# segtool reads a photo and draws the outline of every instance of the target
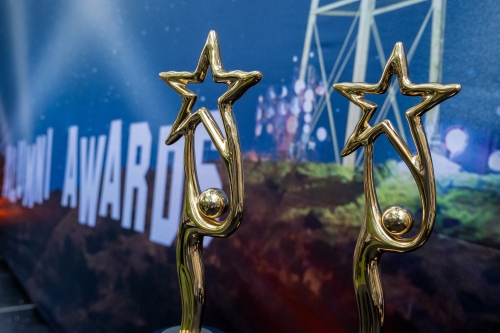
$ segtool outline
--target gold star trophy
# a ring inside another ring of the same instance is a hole
[[[402,43],[397,43],[385,67],[380,80],[377,84],[357,83],[343,83],[334,85],[334,89],[361,108],[362,114],[341,155],[346,157],[360,147],[364,146],[364,167],[365,217],[355,249],[353,267],[353,277],[360,319],[359,333],[378,333],[382,331],[384,323],[384,303],[379,264],[381,255],[385,252],[404,253],[418,249],[428,240],[434,224],[436,211],[436,196],[434,175],[430,151],[422,123],[422,115],[438,104],[458,93],[462,87],[457,84],[444,85],[435,83],[413,84],[409,78],[406,58]],[[411,237],[401,237],[412,228],[414,220],[412,213],[407,207],[400,205],[393,206],[381,213],[376,194],[373,177],[373,149],[375,141],[381,134],[385,134],[411,172],[418,188],[422,204],[422,217],[421,226],[417,234]],[[417,153],[413,154],[394,128],[388,119],[372,126],[368,124],[378,107],[375,103],[365,100],[365,94],[382,94],[387,91],[393,75],[397,75],[400,90],[403,95],[414,96],[421,96],[422,101],[405,112]]]
[[[165,143],[170,146],[184,135],[184,158],[185,180],[183,208],[177,239],[177,268],[181,294],[182,310],[182,318],[180,326],[158,331],[163,332],[182,333],[221,332],[213,328],[201,328],[205,297],[205,284],[203,258],[203,236],[220,237],[227,237],[237,230],[241,223],[243,212],[243,175],[240,145],[237,128],[233,112],[233,104],[251,87],[260,81],[262,77],[261,72],[225,71],[221,62],[218,37],[215,31],[210,31],[195,72],[161,72],[160,77],[182,97],[182,106]],[[229,199],[221,189],[210,188],[200,194],[195,162],[194,147],[194,136],[196,128],[202,122],[221,157],[228,174],[230,193]],[[191,110],[198,96],[185,87],[189,83],[202,83],[210,66],[213,80],[217,83],[226,83],[229,88],[218,100],[218,108],[220,112],[226,137],[221,132],[211,113],[204,107],[191,114]],[[226,212],[229,207],[226,218],[222,221],[215,220]]]

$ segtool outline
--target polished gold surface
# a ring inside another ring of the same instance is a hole
[[[430,236],[434,223],[436,211],[436,197],[434,175],[430,151],[422,124],[422,115],[438,104],[458,93],[462,87],[457,84],[444,85],[435,83],[413,84],[409,78],[405,53],[401,43],[397,43],[384,69],[381,79],[377,84],[355,83],[347,83],[335,84],[333,88],[362,109],[362,115],[353,132],[349,138],[341,155],[345,156],[364,146],[364,170],[365,218],[354,254],[353,277],[360,318],[360,333],[381,332],[384,324],[384,303],[379,264],[382,252],[409,252],[422,246]],[[391,207],[381,214],[375,190],[373,175],[373,149],[376,138],[382,134],[385,134],[411,172],[418,188],[422,204],[422,219],[420,229],[416,235],[406,238],[399,237],[412,228],[412,215],[408,208],[400,206]],[[414,156],[396,131],[388,119],[370,127],[369,122],[377,109],[377,105],[365,99],[365,94],[381,94],[387,91],[393,75],[397,75],[400,90],[403,95],[422,97],[422,101],[406,111],[406,117],[417,152]]]
[[[203,49],[198,64],[194,72],[162,72],[159,76],[183,98],[178,116],[166,141],[167,145],[174,144],[180,137],[185,136],[184,151],[185,181],[183,208],[177,239],[177,267],[181,292],[182,310],[181,333],[200,333],[205,296],[203,256],[203,236],[226,237],[232,234],[240,225],[243,212],[243,175],[239,137],[233,111],[233,103],[251,87],[260,81],[263,75],[259,72],[225,71],[221,59],[217,34],[212,30]],[[197,176],[193,143],[195,130],[200,123],[204,125],[223,161],[229,177],[229,205],[226,196],[222,190],[210,189],[204,192],[201,196]],[[185,86],[190,83],[202,83],[210,66],[213,80],[217,83],[226,83],[229,88],[218,100],[218,106],[224,127],[225,137],[209,111],[204,107],[191,114],[197,96]],[[228,205],[229,210],[226,218],[222,222],[214,219],[223,214]]]
[[[406,233],[412,229],[414,223],[414,219],[413,215],[411,211],[408,207],[401,205],[394,205],[385,211],[382,216],[382,224],[386,231],[396,236],[402,235]]]
[[[225,213],[227,209],[228,205],[228,199],[226,194],[222,190],[214,188],[211,188],[206,190],[199,196],[198,207],[204,216],[208,217],[213,219],[219,217]]]

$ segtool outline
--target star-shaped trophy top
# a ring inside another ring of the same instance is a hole
[[[392,75],[397,75],[401,94],[409,96],[422,96],[422,101],[405,112],[407,120],[418,118],[438,104],[458,93],[461,89],[460,84],[451,84],[445,85],[436,83],[414,84],[410,81],[404,48],[402,43],[397,42],[386,64],[380,80],[377,84],[357,83],[340,83],[334,85],[334,89],[340,93],[362,109],[362,114],[353,132],[347,141],[341,156],[347,156],[358,148],[363,144],[360,138],[362,134],[371,128],[369,122],[378,108],[377,104],[369,101],[364,98],[364,94],[382,94],[386,92],[391,83]]]
[[[246,72],[238,70],[226,72],[223,67],[220,54],[219,43],[218,37],[215,31],[210,31],[205,45],[203,49],[197,66],[194,72],[163,72],[158,75],[182,97],[182,104],[178,115],[166,140],[167,145],[173,144],[184,134],[180,125],[186,120],[191,113],[192,108],[196,101],[197,95],[185,86],[190,83],[199,83],[203,82],[210,66],[214,82],[227,84],[229,88],[225,93],[218,98],[218,104],[220,112],[231,112],[233,103],[238,99],[251,87],[261,80],[262,75],[259,71]]]

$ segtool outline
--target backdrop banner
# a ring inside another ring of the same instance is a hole
[[[357,332],[358,314],[352,279],[353,252],[364,216],[363,152],[342,159],[339,155],[351,130],[349,101],[331,88],[337,82],[377,82],[396,42],[403,42],[413,83],[441,82],[462,84],[462,92],[423,117],[436,173],[437,217],[433,235],[422,248],[409,254],[385,254],[381,269],[386,303],[386,332],[496,332],[500,326],[500,111],[500,34],[500,1],[416,1],[376,0],[347,1],[254,1],[224,0],[207,2],[98,0],[76,1],[13,1],[0,2],[0,251],[54,332],[150,332],[181,323],[181,306],[175,259],[176,235],[180,218],[184,182],[183,144],[164,145],[183,100],[157,76],[162,71],[194,71],[210,29],[219,34],[222,59],[227,70],[261,71],[265,77],[234,104],[244,157],[245,212],[241,228],[227,239],[205,239],[206,305],[204,324],[228,332]],[[423,210],[413,177],[385,137],[376,142],[374,175],[381,210],[398,203],[409,207],[416,216],[415,235]],[[218,187],[229,193],[226,171],[206,131],[200,125],[194,141],[201,189]],[[371,125],[388,118],[403,137],[412,142],[404,112],[421,100],[401,95],[395,81],[386,95],[366,95],[379,106]],[[217,100],[228,87],[213,82],[209,74],[203,84],[187,86],[199,95],[194,110],[202,106],[217,111]],[[219,112],[211,112],[220,124]]]

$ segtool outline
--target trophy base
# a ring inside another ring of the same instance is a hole
[[[180,331],[180,326],[176,326],[174,327],[166,328],[155,331],[154,333],[179,333]],[[201,331],[201,333],[225,333],[221,331],[214,328],[208,327],[203,327]]]

